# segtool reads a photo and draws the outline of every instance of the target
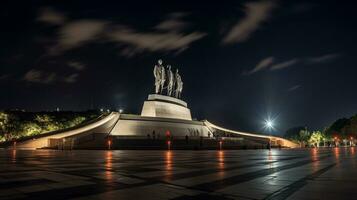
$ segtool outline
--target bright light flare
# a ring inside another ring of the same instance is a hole
[[[266,124],[267,127],[272,128],[273,128],[273,122],[271,121],[267,121]]]
[[[274,122],[271,120],[266,120],[265,123],[265,128],[270,129],[274,129]]]
[[[266,132],[272,133],[272,131],[276,131],[277,129],[277,124],[279,116],[279,114],[276,114],[274,115],[270,113],[268,113],[264,116],[266,117],[262,117],[260,122],[262,127],[263,132],[264,131],[268,131]]]

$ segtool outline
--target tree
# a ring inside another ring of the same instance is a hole
[[[2,136],[2,140],[9,141],[15,138],[17,138],[17,136],[21,129],[21,124],[20,124],[17,116],[13,114],[12,114],[1,112],[0,115],[0,132]]]
[[[308,141],[310,142],[308,143],[312,146],[319,147],[320,143],[325,140],[325,138],[321,132],[319,131],[316,131],[312,132],[312,133]]]
[[[296,127],[294,127],[287,130],[284,136],[286,138],[293,141],[293,142],[298,143],[299,143],[301,147],[305,147],[308,143],[310,137],[310,133],[306,130],[306,127],[300,126]]]
[[[82,116],[78,116],[70,120],[68,120],[68,122],[66,124],[66,128],[67,128],[79,125],[79,124],[84,123],[82,122],[86,120],[86,118]]]
[[[76,126],[88,120],[98,117],[101,113],[92,111],[82,112],[28,112],[9,111],[5,112],[0,112],[0,142],[11,141],[18,138],[29,136],[33,136],[38,134],[42,134],[51,131],[55,131]]]
[[[43,132],[42,128],[36,123],[32,122],[28,122],[24,124],[22,128],[23,131],[22,132],[23,135],[21,136],[32,136],[40,134]]]
[[[54,119],[54,117],[47,114],[37,114],[34,121],[38,124],[37,125],[41,127],[43,132],[49,132],[59,130],[64,127],[62,125],[62,124]]]
[[[329,135],[336,135],[336,134],[340,135],[342,131],[342,129],[350,123],[350,120],[346,118],[342,118],[337,120],[328,128],[327,127],[326,134]]]
[[[0,112],[0,135],[2,135],[3,136],[6,132],[6,128],[8,124],[8,115],[6,113],[2,112]]]
[[[305,130],[305,127],[301,126],[297,126],[299,127],[294,127],[287,130],[284,136],[286,138],[294,140],[299,140],[299,135],[301,130]]]
[[[354,116],[349,119],[349,123],[348,123],[342,128],[341,129],[341,133],[343,134],[344,138],[348,138],[352,136],[355,137],[356,137],[357,133],[357,115]]]
[[[310,132],[306,130],[306,128],[302,130],[300,130],[298,140],[300,144],[301,147],[307,146],[305,145],[308,143],[310,136]]]

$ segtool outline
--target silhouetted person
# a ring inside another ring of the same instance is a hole
[[[156,137],[155,136],[155,132],[154,130],[152,134],[153,135],[153,139],[154,141]]]
[[[187,134],[185,137],[186,144],[188,144],[188,143],[189,138]]]

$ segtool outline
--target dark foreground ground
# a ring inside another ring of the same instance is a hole
[[[357,161],[355,148],[336,148],[334,149],[258,150],[204,151],[81,151],[48,151],[44,150],[30,151],[14,151],[0,150],[0,199],[98,199],[149,199],[248,199],[353,199],[357,197]]]

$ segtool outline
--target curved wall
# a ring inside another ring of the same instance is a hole
[[[171,136],[176,136],[183,137],[187,135],[190,136],[208,136],[209,131],[206,126],[201,122],[197,121],[174,119],[163,118],[151,117],[146,117],[134,115],[121,115],[118,121],[110,133],[110,135],[115,136],[136,136],[147,137],[148,134],[152,135],[154,131],[156,136],[160,135],[161,137],[165,137],[168,130]]]
[[[119,118],[119,113],[117,113],[113,112],[99,121],[92,123],[80,128],[64,132],[49,136],[47,136],[31,140],[28,140],[17,144],[16,147],[19,148],[28,149],[32,149],[48,147],[49,145],[49,140],[52,139],[57,139],[64,138],[72,136],[95,133],[109,133]]]

